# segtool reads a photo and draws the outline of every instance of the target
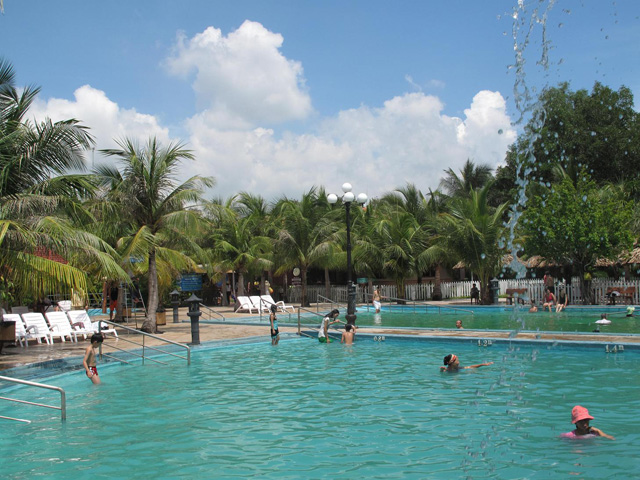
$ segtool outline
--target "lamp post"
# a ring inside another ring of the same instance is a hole
[[[189,310],[187,314],[189,316],[191,323],[191,332],[192,340],[190,345],[200,345],[199,328],[199,317],[201,316],[200,305],[201,299],[194,294],[193,294],[186,300],[189,306]]]
[[[366,194],[361,193],[356,197],[352,191],[352,187],[350,183],[344,183],[342,186],[343,194],[340,201],[345,205],[346,215],[346,225],[347,243],[346,247],[347,259],[347,292],[348,296],[347,309],[347,313],[346,317],[347,323],[355,324],[356,317],[355,313],[356,309],[356,287],[352,279],[351,242],[351,230],[350,211],[351,203],[355,200],[358,204],[363,205],[368,199]],[[327,195],[327,201],[331,204],[335,204],[339,197],[335,194],[331,193]]]

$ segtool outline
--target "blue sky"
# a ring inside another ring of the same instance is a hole
[[[550,48],[548,70],[539,65],[542,24],[534,24],[525,58],[526,82],[534,91],[568,80],[574,88],[591,88],[596,80],[617,89],[623,83],[640,96],[639,64],[640,42],[640,3],[635,0],[522,0],[460,0],[384,2],[376,0],[284,1],[114,1],[110,2],[6,0],[0,22],[0,54],[14,64],[20,85],[37,84],[43,88],[32,115],[57,119],[76,117],[92,128],[99,149],[114,147],[113,139],[128,136],[144,140],[155,134],[162,142],[183,141],[198,157],[184,166],[184,178],[194,174],[213,175],[219,183],[209,194],[224,197],[246,190],[270,199],[282,195],[296,197],[315,184],[336,192],[345,180],[372,197],[411,181],[424,191],[436,187],[445,168],[459,169],[467,158],[498,166],[520,127],[512,124],[518,117],[513,100],[514,64],[513,12],[518,12],[518,40],[521,44],[532,12],[538,6],[541,15],[547,10],[546,33]],[[88,155],[89,163],[103,161],[98,152]]]

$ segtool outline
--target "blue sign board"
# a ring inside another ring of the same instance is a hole
[[[181,276],[180,281],[180,287],[181,291],[186,292],[198,291],[202,290],[202,274],[186,274]]]

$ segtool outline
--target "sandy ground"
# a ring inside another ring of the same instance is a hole
[[[362,332],[387,335],[391,334],[414,335],[424,337],[462,337],[505,338],[555,340],[564,340],[584,342],[628,343],[640,343],[640,336],[620,336],[596,334],[528,333],[519,333],[515,336],[510,332],[475,330],[419,330],[370,328],[362,328]],[[5,345],[0,356],[0,371],[19,366],[74,356],[81,357],[90,341],[81,339],[76,343],[68,342],[62,343],[58,338],[53,345],[39,344],[32,340],[28,347]],[[269,326],[267,317],[263,316],[261,325],[219,324],[200,322],[200,343],[254,337],[264,337],[265,342],[269,342]],[[182,308],[179,312],[180,323],[173,323],[171,312],[167,312],[167,324],[158,327],[163,333],[157,336],[171,341],[188,344],[192,341],[191,328],[186,308]],[[126,340],[140,341],[141,335],[128,332],[121,328],[119,330],[120,340],[110,335],[105,342],[105,351],[109,351],[112,344],[125,349],[140,347]],[[248,314],[234,314],[230,307],[216,307],[212,309],[225,316],[226,322],[239,322],[247,318]],[[297,327],[287,327],[280,325],[280,331],[284,333],[297,333]],[[157,340],[147,339],[147,345],[160,344]],[[136,327],[134,321],[129,321],[123,325],[130,327]],[[288,322],[281,313],[279,319],[280,323]],[[260,316],[255,314],[250,316],[257,320]],[[297,316],[293,315],[292,319],[297,321]],[[138,319],[139,327],[142,319]]]

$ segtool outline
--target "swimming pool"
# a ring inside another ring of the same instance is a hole
[[[3,478],[79,478],[88,474],[95,478],[343,478],[566,478],[575,473],[584,478],[623,478],[640,469],[640,440],[633,419],[640,405],[640,352],[631,350],[607,355],[602,347],[577,349],[552,344],[476,346],[468,342],[396,340],[387,336],[384,341],[360,340],[354,346],[323,345],[312,339],[287,339],[274,348],[268,343],[197,349],[191,366],[102,366],[103,385],[94,389],[80,371],[58,376],[51,382],[68,390],[68,422],[62,423],[54,413],[29,409],[30,426],[4,421],[0,444],[4,459]],[[602,439],[574,442],[558,439],[559,433],[571,430],[570,411],[574,404],[584,404],[595,418],[592,424],[617,437],[615,442]],[[494,365],[457,374],[440,374],[441,357],[453,350],[460,356],[462,365],[493,360]]]
[[[357,325],[361,326],[423,328],[444,328],[455,329],[456,320],[461,320],[465,329],[550,331],[567,332],[592,332],[598,327],[595,323],[603,312],[607,311],[607,316],[611,321],[611,325],[604,325],[599,328],[602,333],[640,334],[640,316],[626,317],[624,309],[608,309],[601,307],[576,307],[560,313],[539,312],[530,314],[527,310],[499,307],[482,307],[471,309],[433,309],[413,311],[410,307],[399,309],[383,309],[380,314],[360,308],[357,314]],[[319,319],[312,319],[319,324]]]

